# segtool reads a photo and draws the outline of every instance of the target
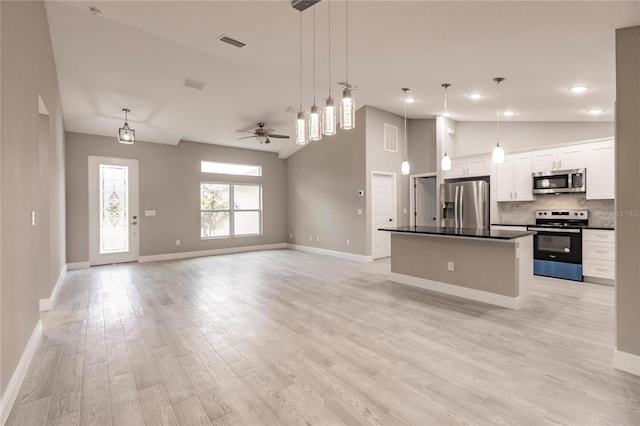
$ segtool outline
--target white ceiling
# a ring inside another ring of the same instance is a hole
[[[286,1],[48,1],[46,6],[60,85],[66,130],[114,137],[123,120],[121,110],[125,106],[132,110],[129,121],[139,140],[177,145],[180,139],[272,151],[285,157],[296,150],[293,140],[273,140],[271,145],[261,145],[253,139],[237,140],[237,129],[253,129],[260,120],[280,133],[293,135],[293,114],[286,108],[299,105],[298,36],[299,13]],[[486,121],[495,120],[495,75],[507,78],[501,86],[501,109],[516,110],[515,121],[612,121],[615,90],[615,29],[640,24],[640,1],[565,2],[350,1],[350,81],[357,86],[356,97],[359,105],[370,105],[402,115],[402,87],[409,87],[417,102],[408,106],[409,118],[432,118],[442,110],[442,82],[451,83],[448,105],[454,119],[461,121]],[[312,100],[312,28],[314,8],[317,22],[317,91],[319,104],[328,92],[328,0],[324,1],[303,13],[304,106],[308,108]],[[331,0],[333,97],[340,97],[337,82],[345,79],[345,1]],[[247,43],[241,50],[217,41],[222,33]],[[202,92],[183,86],[186,77],[208,82]],[[567,87],[580,83],[592,88],[584,95],[570,95]],[[477,90],[486,96],[480,101],[470,101],[466,95]],[[591,117],[586,110],[597,107],[606,111],[599,117]],[[99,7],[104,13],[101,18],[90,13],[89,6]]]

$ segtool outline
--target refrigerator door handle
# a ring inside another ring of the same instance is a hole
[[[454,207],[455,224],[455,228],[459,228],[459,217],[458,213],[459,193],[460,187],[456,186],[455,190]]]
[[[461,186],[460,189],[459,209],[460,225],[459,227],[462,228],[464,227],[463,216],[463,202],[464,186]]]

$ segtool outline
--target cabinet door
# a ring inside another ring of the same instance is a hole
[[[451,169],[444,172],[444,177],[445,179],[461,177],[465,176],[466,165],[466,161],[461,159],[452,159],[451,164]]]
[[[467,174],[469,176],[489,176],[491,173],[491,162],[489,158],[482,156],[484,157],[468,158],[466,162]]]
[[[513,183],[514,199],[520,201],[533,201],[532,184],[532,157],[531,153],[522,153],[512,155],[513,161],[513,167],[514,171],[513,176]]]
[[[549,149],[547,150],[535,151],[532,153],[533,157],[532,164],[533,172],[550,171],[556,169],[556,163],[557,165],[556,156],[557,154],[555,149]]]
[[[586,199],[615,199],[615,155],[614,140],[607,141],[587,144],[587,157],[586,174],[587,180],[586,185]]]
[[[513,156],[506,156],[504,162],[496,165],[496,196],[498,202],[503,202],[514,201],[513,197],[514,187],[513,188],[514,180],[514,167]]]
[[[557,149],[557,158],[556,169],[561,170],[586,168],[586,145],[580,144],[582,145],[575,145],[563,147]]]

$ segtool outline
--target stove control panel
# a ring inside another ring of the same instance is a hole
[[[540,210],[535,212],[535,219],[551,219],[561,221],[566,221],[579,219],[580,220],[587,220],[590,213],[586,210]]]

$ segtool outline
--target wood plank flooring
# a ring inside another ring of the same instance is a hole
[[[43,314],[44,334],[7,425],[300,425],[374,424],[393,425],[499,424],[518,425],[640,425],[640,378],[612,369],[614,300],[612,287],[570,282],[536,281],[532,298],[517,312],[400,285],[387,280],[388,260],[365,264],[290,250],[277,250],[162,262],[98,267],[68,273],[54,309]]]

